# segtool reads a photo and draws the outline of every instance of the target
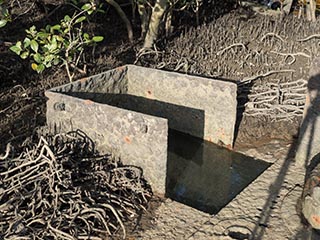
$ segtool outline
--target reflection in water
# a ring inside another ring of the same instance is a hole
[[[169,130],[169,139],[167,173],[167,186],[166,195],[172,199],[211,214],[215,214],[230,201],[265,170],[271,165],[263,161],[254,159],[245,155],[231,151],[201,139],[172,130]]]

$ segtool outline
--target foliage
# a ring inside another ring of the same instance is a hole
[[[11,16],[7,8],[4,0],[0,0],[0,28],[4,27],[7,23],[11,21]]]
[[[30,58],[33,60],[31,65],[32,69],[40,73],[47,68],[61,64],[65,65],[70,81],[71,81],[74,75],[70,73],[70,66],[75,70],[81,70],[77,67],[83,54],[83,52],[86,46],[94,44],[103,40],[103,36],[96,36],[90,37],[88,33],[83,32],[83,22],[87,20],[87,16],[93,13],[95,9],[95,4],[87,3],[82,6],[81,10],[74,13],[72,17],[68,15],[64,16],[60,23],[52,26],[48,25],[43,29],[37,30],[36,26],[33,26],[25,31],[27,35],[23,41],[19,41],[14,45],[10,49],[17,54],[23,59]]]

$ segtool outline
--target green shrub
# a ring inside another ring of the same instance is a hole
[[[19,41],[14,45],[10,49],[17,54],[23,59],[30,58],[32,62],[31,65],[32,69],[40,73],[54,65],[65,65],[70,81],[72,81],[75,71],[79,70],[78,65],[84,50],[86,46],[94,44],[103,40],[103,36],[95,36],[91,37],[88,33],[83,33],[83,22],[87,20],[87,15],[92,14],[96,7],[93,4],[88,3],[83,5],[80,11],[75,12],[71,18],[68,14],[60,22],[60,23],[53,26],[48,25],[43,29],[37,30],[34,25],[30,29],[26,30],[26,36],[23,41]],[[70,70],[70,66],[73,70],[73,75]]]
[[[11,16],[7,8],[4,0],[0,0],[0,28],[4,27],[10,20],[11,22]]]

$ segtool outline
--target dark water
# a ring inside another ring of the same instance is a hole
[[[211,214],[216,214],[229,202],[264,171],[271,165],[263,161],[254,159],[239,153],[233,152],[206,141],[173,130],[169,130],[169,144],[167,174],[167,188],[166,193],[168,197],[174,200]]]

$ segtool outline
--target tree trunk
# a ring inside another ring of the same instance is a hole
[[[163,18],[163,16],[165,12],[168,5],[168,0],[156,0],[156,2],[152,10],[152,13],[149,24],[147,35],[146,35],[144,43],[143,48],[151,48],[157,39],[159,30],[159,26]]]
[[[320,164],[318,163],[314,169],[310,172],[306,174],[306,179],[303,191],[302,198],[302,211],[305,218],[310,224],[314,229],[320,229]],[[317,156],[317,157],[313,159],[318,162],[317,158],[319,158],[319,156]]]
[[[141,0],[138,0],[137,4],[138,6],[138,11],[140,16],[141,22],[141,38],[144,38],[146,35],[149,19],[149,13],[146,7],[145,1]]]
[[[282,6],[283,13],[284,12],[287,16],[290,12],[292,7],[293,1],[294,0],[284,0],[282,3],[283,8]]]
[[[165,26],[166,37],[169,37],[172,33],[172,7],[167,13],[166,17]]]
[[[314,0],[307,0],[306,5],[306,12],[307,18],[310,22],[311,21],[315,22],[316,18],[315,14],[316,10],[316,1]]]
[[[118,3],[113,0],[106,0],[106,2],[115,8],[119,15],[121,19],[122,19],[126,26],[128,34],[128,38],[131,43],[133,42],[133,32],[131,24],[125,13],[123,11]]]
[[[316,14],[315,16],[316,12],[316,1],[314,0],[310,0],[310,9],[311,21],[314,22],[316,21]]]

